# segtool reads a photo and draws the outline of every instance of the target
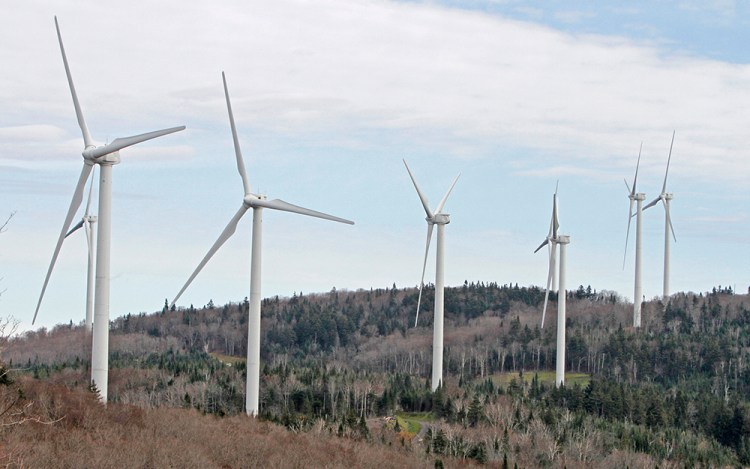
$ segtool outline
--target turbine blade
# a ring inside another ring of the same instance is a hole
[[[539,251],[542,247],[546,245],[552,240],[557,240],[557,233],[559,228],[559,224],[557,214],[557,196],[559,180],[553,195],[553,207],[552,214],[548,236],[539,246],[534,252],[535,253]]]
[[[661,195],[660,195],[643,207],[642,210],[645,210],[657,204],[661,199]]]
[[[549,238],[547,238],[541,243],[537,249],[535,249],[534,253],[536,253],[543,247],[549,243]]]
[[[553,193],[553,207],[552,216],[550,222],[548,234],[548,239],[555,239],[556,237],[556,228],[555,224],[556,220],[556,212],[555,214],[556,206],[556,191],[554,195]]]
[[[56,245],[53,254],[43,285],[42,289],[35,311],[32,321],[32,325],[34,324],[56,260],[59,254],[62,244],[72,220],[81,204],[84,190],[86,182],[91,172],[93,165],[87,162],[85,162],[77,184],[65,219]]]
[[[665,173],[665,176],[662,189],[662,194],[666,193],[666,188],[668,173],[670,163],[671,159],[672,150],[676,131],[673,130],[673,134],[670,146],[669,154],[668,158],[668,162]]]
[[[352,225],[354,224],[354,222],[346,219],[341,218],[321,212],[316,211],[288,203],[278,199],[268,201],[263,199],[256,199],[251,202],[251,205],[255,207],[260,207],[290,212],[304,215]]]
[[[224,72],[222,70],[222,78],[230,123],[233,139],[238,171],[242,179],[244,191],[245,195],[251,194],[251,187],[248,180],[244,163],[243,156],[242,156],[234,119],[226,80]]]
[[[543,309],[542,319],[540,328],[543,329],[545,319],[549,296],[549,280],[548,283],[548,287],[545,292],[545,297]]]
[[[675,242],[676,242],[676,238],[674,230],[671,219],[669,204],[665,202],[664,203],[667,221]]]
[[[185,126],[176,127],[160,130],[122,138],[117,138],[110,143],[90,150],[85,152],[86,156],[93,158],[98,158],[115,152],[127,147],[169,134],[184,130]]]
[[[553,239],[557,239],[558,230],[559,228],[558,214],[557,191],[557,187],[555,193],[553,196],[553,210],[551,224],[552,231],[552,235]]]
[[[632,189],[632,195],[635,195],[636,191],[637,183],[637,179],[639,167],[640,160],[641,158],[642,145],[642,141],[639,149],[639,153],[638,157],[636,170]]]
[[[83,225],[85,232],[88,250],[88,257],[92,257],[93,256],[93,252],[92,247],[93,247],[92,238],[92,228],[90,222],[86,221]]]
[[[545,319],[550,289],[552,280],[554,265],[554,253],[556,248],[556,244],[551,244],[549,254],[549,262],[548,273],[547,284],[545,292],[545,300],[544,304],[541,324],[541,328],[543,328]]]
[[[419,312],[421,301],[422,292],[424,287],[424,279],[426,268],[426,266],[433,229],[434,225],[432,223],[428,223],[428,227],[424,260],[419,292],[417,308],[415,319],[415,327],[417,327]]]
[[[84,226],[84,219],[83,219],[71,229],[69,230],[65,236],[65,238],[66,238],[76,231]]]
[[[460,172],[456,177],[448,190],[440,202],[437,208],[435,213],[442,213],[442,211],[452,190],[460,177]]]
[[[90,209],[92,198],[93,189],[93,185],[95,177],[91,178],[87,203],[84,214],[84,217],[87,217],[90,213]]]
[[[201,261],[182,288],[175,297],[171,304],[174,305],[202,269],[223,244],[235,233],[237,225],[239,221],[248,209],[247,205],[243,203],[239,210],[236,213],[229,222],[216,241]]]
[[[631,194],[632,192],[630,187],[629,184],[628,184],[626,179],[624,179],[625,184],[627,188],[628,193]]]
[[[629,236],[629,231],[633,214],[633,205],[634,201],[632,198],[630,201],[629,215],[628,219],[628,223],[626,235],[625,251],[623,261],[623,271],[625,267],[625,266]]]
[[[63,60],[68,82],[72,97],[78,122],[80,128],[83,136],[85,147],[93,146],[93,139],[92,139],[82,113],[70,70],[65,51],[58,22],[55,15],[55,24],[60,48]]]
[[[429,218],[433,218],[433,212],[430,210],[427,199],[421,191],[405,160],[406,159],[402,159],[409,175],[417,192],[426,213]]]
[[[93,298],[94,294],[92,282],[89,282],[90,275],[95,275],[95,269],[94,248],[92,228],[90,220],[84,224],[87,244],[87,257],[88,263],[87,267],[86,314],[86,322],[90,327],[93,316],[94,305]]]

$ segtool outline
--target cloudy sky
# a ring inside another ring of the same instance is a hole
[[[435,205],[458,172],[462,175],[445,207],[452,219],[446,230],[446,284],[459,285],[465,280],[544,285],[547,272],[546,255],[532,252],[547,234],[554,185],[558,179],[561,232],[572,237],[568,252],[568,286],[588,285],[633,299],[633,242],[622,269],[629,201],[623,179],[632,180],[639,147],[643,141],[639,187],[651,201],[661,189],[672,131],[676,132],[668,190],[674,193],[672,216],[678,242],[672,246],[672,290],[703,291],[726,284],[745,292],[750,284],[750,114],[750,13],[745,3],[728,1],[598,2],[442,1],[418,2],[355,0],[215,2],[210,8],[183,2],[60,2],[10,1],[0,18],[0,215],[16,214],[0,238],[0,316],[12,315],[29,327],[51,255],[81,168],[83,147],[55,34],[54,15],[58,17],[78,94],[89,129],[97,142],[182,124],[188,130],[124,150],[114,172],[111,316],[160,310],[166,297],[171,300],[240,205],[243,191],[237,172],[220,76],[225,70],[252,190],[356,221],[354,227],[280,212],[264,212],[263,296],[419,284],[426,228],[422,207],[400,159],[405,158],[426,195]],[[177,304],[181,306],[240,301],[249,294],[250,213]],[[86,243],[80,232],[66,240],[39,314],[38,327],[84,319]],[[661,293],[664,214],[659,205],[644,213],[644,293],[648,299]],[[426,277],[434,279],[433,256]]]

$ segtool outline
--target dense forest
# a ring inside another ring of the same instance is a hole
[[[418,290],[395,287],[265,299],[262,304],[261,422],[243,417],[248,302],[174,309],[166,304],[156,313],[129,314],[111,321],[109,407],[99,407],[89,386],[90,338],[81,325],[68,324],[27,333],[2,341],[2,425],[1,462],[11,466],[41,466],[65,453],[66,435],[107,422],[121,438],[104,445],[120,452],[122,444],[147,445],[146,432],[164,432],[163,419],[182,420],[184,429],[206,427],[245,439],[255,432],[288,442],[277,450],[318,452],[325,462],[328,446],[351,456],[372,454],[368,463],[336,456],[330,467],[375,466],[455,467],[470,463],[492,467],[736,467],[750,464],[750,298],[719,286],[706,294],[674,294],[666,305],[657,299],[643,304],[643,327],[632,329],[632,307],[613,293],[582,286],[567,293],[567,385],[558,389],[552,385],[555,361],[555,320],[540,328],[543,289],[467,281],[461,286],[446,289],[445,382],[435,393],[430,390],[432,288],[425,289],[419,327],[413,327]],[[241,467],[247,464],[227,462],[205,449],[198,460],[219,467]],[[276,459],[269,467],[294,467],[293,460]],[[47,442],[45,452],[27,450],[38,439]],[[123,440],[132,419],[139,430]],[[92,458],[105,456],[102,448],[87,450]],[[169,456],[151,448],[153,461]],[[198,434],[186,434],[185,439],[202,440]],[[72,458],[67,466],[81,466]]]

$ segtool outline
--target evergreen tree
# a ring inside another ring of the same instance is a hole
[[[483,416],[483,411],[482,406],[477,395],[475,395],[470,404],[467,416],[469,425],[474,428],[481,420]]]
[[[433,453],[438,454],[444,454],[448,443],[444,432],[441,427],[434,437],[432,442],[433,444]]]

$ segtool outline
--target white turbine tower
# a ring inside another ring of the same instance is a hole
[[[257,416],[259,409],[260,345],[261,307],[261,258],[262,214],[263,208],[290,212],[353,225],[352,221],[293,205],[278,199],[268,201],[264,195],[252,193],[241,152],[225,77],[222,71],[222,76],[230,124],[232,132],[238,170],[243,183],[244,193],[242,204],[223,231],[174,299],[172,305],[176,302],[206,264],[224,243],[234,234],[239,221],[248,209],[252,209],[253,213],[251,260],[251,271],[249,307],[247,365],[246,413],[251,416]]]
[[[670,231],[676,243],[676,238],[670,216],[670,202],[673,197],[673,193],[667,193],[666,189],[668,173],[671,157],[675,134],[674,130],[671,143],[668,160],[662,189],[660,195],[643,208],[643,211],[655,205],[661,200],[665,211],[665,230],[664,249],[663,300],[666,305],[670,295],[669,283],[670,271]]]
[[[545,292],[545,298],[541,323],[541,329],[544,325],[550,288],[555,289],[556,270],[557,242],[559,225],[557,213],[557,184],[553,197],[553,207],[551,220],[548,235],[545,239],[534,252],[534,254],[547,244],[548,248],[549,263],[547,284]]]
[[[625,182],[629,192],[628,196],[630,201],[628,223],[626,238],[625,251],[623,262],[623,270],[625,265],[631,220],[633,216],[633,204],[635,201],[637,206],[635,215],[636,219],[635,274],[634,287],[634,302],[633,325],[638,329],[641,325],[641,314],[642,292],[641,276],[642,254],[642,203],[645,199],[645,193],[636,193],[637,178],[640,159],[641,157],[642,144],[641,142],[632,188]]]
[[[85,233],[87,245],[87,279],[86,302],[86,310],[85,325],[87,332],[91,332],[93,323],[94,285],[94,272],[95,266],[93,230],[93,226],[97,220],[97,215],[90,215],[90,209],[93,190],[93,184],[94,178],[92,177],[90,184],[88,199],[84,214],[80,222],[76,225],[66,234],[66,238],[79,229],[83,228]]]
[[[559,272],[558,312],[557,323],[557,344],[556,367],[556,375],[555,382],[558,387],[564,385],[565,375],[565,358],[566,324],[566,250],[567,246],[570,242],[570,237],[565,235],[559,235],[556,243],[560,245]]]
[[[54,266],[69,227],[81,203],[85,186],[94,164],[98,164],[100,168],[98,215],[99,228],[97,236],[96,269],[92,350],[92,382],[99,391],[101,400],[107,403],[108,365],[110,266],[111,207],[112,189],[112,166],[120,162],[119,150],[152,139],[186,129],[184,126],[177,127],[116,139],[106,145],[96,146],[85,122],[80,106],[65,52],[56,16],[55,22],[59,44],[78,122],[84,139],[83,168],[80,175],[49,266],[32,322],[34,324]]]
[[[558,245],[560,250],[559,261],[559,283],[557,323],[556,362],[556,386],[564,386],[565,372],[565,352],[566,330],[566,281],[565,277],[566,267],[566,248],[570,241],[570,237],[558,234],[559,225],[557,203],[557,185],[553,198],[553,208],[549,234],[545,240],[534,252],[538,252],[543,246],[548,245],[549,249],[549,267],[541,327],[543,328],[548,301],[550,288],[555,271],[556,253]]]
[[[432,391],[436,390],[442,382],[443,357],[444,295],[444,228],[450,221],[450,215],[442,212],[448,197],[461,174],[456,177],[434,212],[429,207],[427,199],[420,189],[405,160],[403,160],[407,170],[417,192],[426,213],[426,219],[428,226],[424,261],[415,321],[415,328],[417,323],[422,292],[424,285],[424,278],[430,243],[434,225],[437,225],[435,298],[433,328],[433,361],[431,385]]]

